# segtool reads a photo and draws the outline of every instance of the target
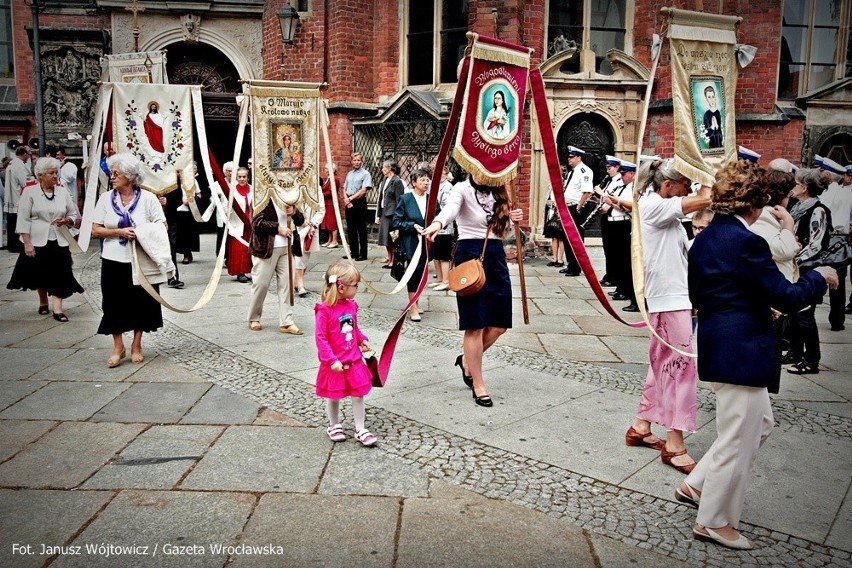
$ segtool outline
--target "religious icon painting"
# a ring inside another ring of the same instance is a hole
[[[691,107],[696,137],[701,154],[705,155],[720,154],[724,153],[724,143],[726,123],[725,119],[726,113],[725,102],[724,81],[722,77],[714,76],[692,76],[690,80],[690,91]]]
[[[269,138],[270,144],[271,170],[301,169],[303,165],[303,146],[302,123],[294,121],[269,121],[270,134]]]
[[[516,130],[517,120],[517,101],[515,91],[504,78],[488,82],[483,88],[481,92],[477,114],[480,118],[479,132],[489,142],[500,144],[509,139]]]

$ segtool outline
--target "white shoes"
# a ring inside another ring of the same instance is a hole
[[[445,283],[441,283],[434,287],[435,292],[436,291],[444,291],[449,290],[449,284]]]
[[[697,540],[716,543],[728,548],[740,550],[750,550],[754,548],[753,543],[739,533],[737,539],[733,540],[726,539],[709,527],[704,527],[696,523],[693,528],[693,536]]]

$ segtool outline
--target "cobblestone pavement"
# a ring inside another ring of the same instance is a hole
[[[740,528],[757,543],[755,551],[737,552],[693,541],[690,528],[694,520],[694,510],[675,502],[598,479],[536,459],[477,441],[375,406],[369,406],[369,423],[373,431],[382,433],[380,449],[441,479],[485,495],[529,507],[611,538],[681,560],[709,566],[744,565],[852,566],[851,544],[845,547],[829,546],[766,527],[744,523]],[[325,425],[324,411],[306,380],[275,370],[217,344],[216,333],[190,333],[169,322],[162,331],[146,336],[147,347],[217,384],[312,426]],[[488,359],[513,368],[518,372],[535,371],[638,397],[643,378],[634,373],[498,344],[488,354]],[[811,433],[849,443],[852,418],[819,411],[789,399],[773,402],[778,429]],[[424,316],[424,324],[404,327],[403,338],[429,348],[458,350],[459,335],[428,326]],[[81,278],[92,306],[100,306],[98,263],[94,256],[81,269]],[[377,310],[362,307],[359,318],[363,327],[387,331],[394,320]],[[318,296],[297,299],[297,313],[310,314]],[[712,393],[699,390],[699,408],[712,413],[714,406]],[[845,462],[848,488],[849,460],[849,455],[839,461]]]

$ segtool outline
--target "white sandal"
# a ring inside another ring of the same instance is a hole
[[[375,446],[377,442],[377,438],[371,433],[366,429],[360,431],[356,431],[355,434],[356,439],[365,447],[370,447]]]
[[[346,440],[346,436],[342,427],[341,424],[336,424],[327,426],[327,433],[332,442],[341,442]]]

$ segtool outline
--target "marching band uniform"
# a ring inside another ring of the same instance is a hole
[[[582,239],[584,239],[585,230],[581,227],[583,220],[581,213],[584,204],[594,192],[591,169],[582,162],[582,157],[586,152],[573,146],[568,146],[568,152],[569,166],[572,158],[579,158],[571,168],[564,186],[564,196],[569,211]],[[564,242],[565,246],[566,268],[560,271],[567,276],[579,276],[581,272],[580,266],[570,246],[566,237]]]

